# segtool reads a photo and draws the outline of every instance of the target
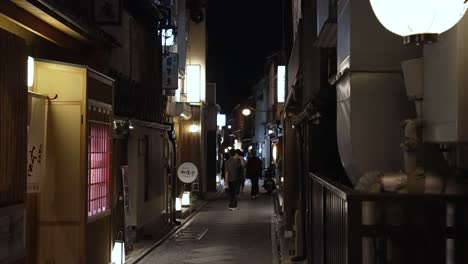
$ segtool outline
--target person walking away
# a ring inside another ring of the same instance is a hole
[[[259,191],[259,179],[261,178],[262,172],[262,161],[256,156],[256,152],[253,148],[249,153],[249,157],[247,161],[246,168],[247,178],[251,180],[252,185],[251,190],[251,199],[255,199],[258,195]]]
[[[233,148],[229,152],[231,158],[225,163],[225,183],[227,182],[226,188],[227,186],[228,190],[230,203],[229,201],[229,210],[233,210],[237,209],[237,196],[239,192],[240,184],[242,176],[242,165],[240,159],[236,156],[237,152]]]
[[[226,163],[231,157],[229,153],[225,153],[224,156],[223,163],[222,161],[221,175],[221,179],[223,179],[224,181],[225,177],[225,165]]]
[[[240,159],[242,167],[242,172],[240,184],[240,191],[238,194],[243,192],[245,184],[246,176],[246,162],[243,156],[244,155],[241,149],[236,149],[236,157]]]

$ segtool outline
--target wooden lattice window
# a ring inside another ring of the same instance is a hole
[[[95,102],[94,103],[90,102],[88,110],[88,125],[89,129],[88,144],[88,217],[94,217],[105,213],[110,210],[110,182],[111,160],[111,109],[108,105]]]

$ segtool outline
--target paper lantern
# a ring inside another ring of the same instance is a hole
[[[177,197],[176,200],[176,202],[175,207],[176,211],[180,211],[182,210],[181,199]]]
[[[187,192],[184,192],[182,196],[182,200],[181,205],[184,206],[190,206],[190,192],[186,191]]]
[[[465,0],[369,0],[375,14],[380,23],[388,30],[396,34],[404,37],[404,43],[420,43],[436,41],[438,35],[450,29],[459,22],[464,15],[468,6]]]
[[[111,255],[111,263],[116,264],[121,264],[125,263],[125,244],[122,238],[122,234],[123,233],[119,232],[120,238],[116,238],[118,239],[115,241],[113,249]]]

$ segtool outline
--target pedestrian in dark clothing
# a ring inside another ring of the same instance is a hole
[[[242,176],[242,165],[240,159],[236,157],[236,151],[232,148],[229,153],[232,157],[225,163],[225,183],[227,182],[228,191],[230,199],[229,206],[229,210],[233,210],[237,209],[237,195],[239,192],[240,184]]]
[[[242,171],[240,185],[239,193],[238,194],[243,192],[245,184],[246,176],[246,172],[245,168],[246,166],[246,162],[244,158],[244,154],[241,149],[236,149],[237,157],[240,159],[242,167]]]
[[[254,199],[258,196],[259,190],[259,186],[258,182],[261,177],[262,173],[262,161],[257,157],[256,156],[256,151],[252,149],[249,154],[249,158],[247,162],[246,168],[247,178],[251,180],[252,185],[251,192],[251,198]]]
[[[231,157],[229,153],[226,153],[225,152],[224,157],[221,170],[221,178],[224,179],[225,179],[225,165],[226,163],[230,158]]]

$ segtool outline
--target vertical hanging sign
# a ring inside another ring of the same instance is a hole
[[[45,146],[46,124],[46,98],[43,97],[31,96],[31,93],[29,97],[30,99],[29,119],[28,136],[27,161],[27,193],[36,193],[40,192],[40,182],[45,166]]]
[[[167,53],[163,55],[162,66],[162,76],[163,82],[162,87],[164,91],[165,89],[166,95],[171,95],[167,93],[173,93],[175,96],[175,90],[179,89],[178,88],[178,58],[176,53]]]

